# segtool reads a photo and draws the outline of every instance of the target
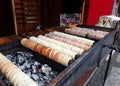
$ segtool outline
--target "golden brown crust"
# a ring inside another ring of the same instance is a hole
[[[62,53],[57,51],[58,51],[48,47],[41,44],[39,44],[33,41],[28,39],[27,40],[22,40],[23,42],[21,42],[23,46],[24,45],[26,47],[30,49],[33,49],[35,51],[57,62],[59,62],[61,64],[65,65],[65,66],[68,66],[68,61],[64,61],[64,62],[58,61],[59,59],[63,59],[63,57],[62,58],[60,54],[62,54],[62,56],[64,56],[65,55],[68,58],[68,60],[72,60],[72,58],[70,56],[68,56]],[[31,44],[31,46],[26,45],[25,41],[29,42]],[[64,62],[66,62],[64,63]],[[31,43],[32,43],[32,44]],[[32,47],[32,48],[31,47]],[[34,47],[34,48],[33,48]]]
[[[80,36],[86,37],[87,36],[89,38],[99,40],[101,39],[106,35],[110,33],[108,32],[97,30],[84,28],[80,29],[82,28],[68,28],[70,29],[66,29],[65,32],[68,33]]]

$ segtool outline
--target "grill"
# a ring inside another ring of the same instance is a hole
[[[34,62],[38,61],[36,62],[41,63],[36,66],[39,66],[38,70],[42,70],[41,71],[38,76],[33,73],[33,75],[30,75],[32,79],[39,83],[40,86],[42,85],[45,86],[45,85],[50,86],[77,86],[78,84],[75,84],[79,82],[79,85],[80,86],[81,84],[81,86],[85,84],[91,79],[90,74],[91,76],[95,73],[101,64],[105,59],[105,58],[111,51],[113,49],[120,50],[118,41],[120,40],[120,39],[117,39],[115,40],[115,36],[117,36],[116,38],[119,38],[119,34],[115,34],[119,32],[119,30],[117,30],[110,28],[106,28],[93,26],[83,25],[78,25],[78,27],[86,28],[91,29],[91,28],[97,30],[97,29],[101,30],[108,31],[111,33],[99,41],[98,40],[94,40],[95,42],[93,46],[87,51],[80,56],[71,64],[67,67],[64,66],[47,58],[44,57],[46,56],[43,56],[24,47],[20,44],[20,39],[17,40],[9,43],[3,44],[5,45],[0,45],[0,52],[2,52],[5,56],[12,55],[16,55],[18,58],[18,56],[21,52],[24,53],[24,52],[27,53],[34,55],[29,59],[28,57],[28,61]],[[2,79],[5,84],[9,83],[10,82],[5,79],[7,78],[2,78]],[[19,57],[19,63],[22,62],[22,58],[20,59]],[[39,81],[38,82],[36,78],[41,75],[39,79],[38,79]],[[14,63],[16,63],[12,60],[16,60],[14,59],[16,58],[12,59],[9,57]],[[88,76],[85,75],[88,74],[88,72],[91,72]],[[110,46],[114,45],[117,47],[112,47]],[[34,66],[32,70],[33,71],[34,71]],[[45,69],[44,68],[45,66],[47,68]],[[91,75],[91,73],[94,73],[92,75]],[[18,68],[22,69],[21,67]],[[50,69],[51,72],[49,72]],[[87,79],[85,78],[86,77],[87,77]],[[30,68],[32,68],[31,66]],[[48,71],[44,71],[46,70]],[[2,74],[1,76],[3,76]],[[11,86],[10,84],[9,86]],[[34,64],[35,66],[35,63]],[[44,77],[41,77],[42,76]],[[7,81],[4,81],[5,80]]]

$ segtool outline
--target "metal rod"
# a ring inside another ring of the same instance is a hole
[[[103,86],[105,85],[105,82],[107,78],[108,72],[110,66],[112,55],[113,50],[111,50],[108,62],[107,66],[104,77]]]
[[[119,32],[116,32],[114,38],[113,43],[114,44],[110,45],[103,44],[103,47],[107,47],[111,49],[110,56],[109,57],[107,66],[104,77],[103,86],[105,85],[105,81],[106,81],[109,69],[112,57],[112,54],[113,50],[117,50],[115,51],[120,52],[119,46],[115,46],[115,42],[119,40],[116,40],[117,35],[120,35]]]

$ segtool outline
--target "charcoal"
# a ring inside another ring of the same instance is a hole
[[[34,63],[34,65],[36,65],[37,66],[41,64],[36,61]]]
[[[0,78],[2,81],[3,83],[4,81],[4,85],[7,86],[11,86],[9,82],[4,75],[0,74]]]
[[[10,60],[11,60],[13,56],[11,55],[6,55],[6,57]]]
[[[23,55],[23,52],[19,51],[15,53],[18,55]]]
[[[49,73],[51,74],[49,75],[54,76],[54,73],[52,72]]]
[[[23,71],[25,68],[25,66],[21,65],[23,66],[19,66],[19,68]]]
[[[35,73],[36,73],[36,66],[34,65],[32,65],[32,72]]]
[[[50,74],[51,79],[52,78],[56,77],[57,73],[58,72],[55,72],[51,71]]]
[[[26,68],[28,68],[29,69],[31,65],[29,62],[26,66]]]
[[[49,76],[43,76],[44,81],[45,80],[48,80]]]
[[[18,60],[19,64],[23,64],[25,61],[25,60],[22,56],[18,55]]]
[[[40,77],[40,80],[43,81],[44,80],[43,77]]]
[[[26,73],[30,78],[32,74],[32,72],[30,70],[25,70],[24,73]]]
[[[38,84],[38,86],[45,86],[45,82],[41,81],[39,81]]]
[[[10,86],[10,84],[8,80],[5,80],[5,83],[7,83],[7,86]]]
[[[20,64],[16,64],[18,63],[14,64],[18,67],[20,67]]]
[[[18,61],[17,62],[15,57],[14,59],[11,59],[11,61],[17,63]]]
[[[28,65],[28,61],[26,59],[25,62],[21,65],[27,66]]]
[[[34,56],[32,55],[34,54],[32,54],[28,52],[27,52],[23,55],[27,58],[25,59],[29,59]]]
[[[39,79],[39,77],[37,75],[33,74],[32,75],[32,76],[35,81]]]
[[[51,68],[46,64],[44,65],[43,65],[41,69],[43,70],[41,71],[47,75],[49,75],[49,74],[51,70]]]
[[[36,60],[35,60],[34,56],[35,57],[33,53],[28,51],[15,51],[17,52],[13,52],[5,56],[10,60],[18,67],[26,74],[30,77],[37,83],[38,83],[38,86],[44,86],[48,83],[55,77],[56,77],[58,73],[56,71],[52,70],[53,69],[46,64],[42,64]],[[1,81],[2,80],[5,84],[7,86],[12,86],[9,81],[8,81],[4,75],[0,74]]]

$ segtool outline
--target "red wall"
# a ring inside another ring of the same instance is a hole
[[[98,22],[97,21],[101,15],[111,15],[114,2],[114,0],[90,0],[89,10],[88,11],[88,15],[87,24],[90,25],[94,25]]]

